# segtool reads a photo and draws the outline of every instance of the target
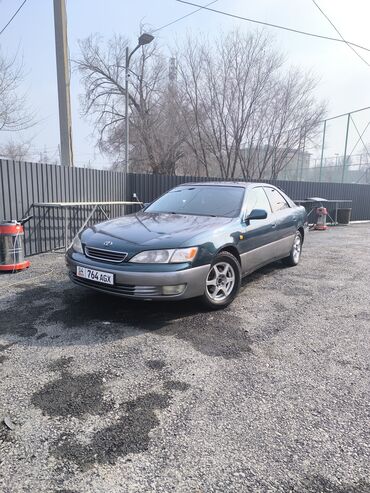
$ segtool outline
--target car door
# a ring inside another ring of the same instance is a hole
[[[296,231],[296,221],[290,205],[283,195],[278,189],[266,185],[264,188],[270,204],[276,223],[274,239],[274,246],[273,250],[274,258],[281,258],[288,255],[291,249]]]
[[[261,266],[269,262],[271,255],[269,248],[270,244],[274,239],[276,225],[274,216],[272,213],[271,207],[265,192],[262,186],[257,186],[247,190],[246,196],[243,225],[240,237],[239,248],[243,274],[249,273],[255,270]],[[247,218],[253,209],[261,209],[266,210],[267,214],[266,219],[247,220]]]

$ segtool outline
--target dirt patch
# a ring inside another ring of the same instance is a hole
[[[116,334],[118,327],[123,338],[125,327],[132,326],[137,329],[148,330],[155,330],[160,328],[168,322],[168,316],[161,317],[156,313],[155,318],[153,314],[156,310],[148,303],[111,296],[76,287],[73,287],[63,292],[61,308],[54,311],[48,317],[48,322],[61,323],[65,328],[78,327],[84,327],[93,323],[99,323],[100,331],[102,334],[104,329],[100,326],[105,322],[104,331],[107,334]]]
[[[221,357],[228,359],[237,358],[246,352],[250,352],[250,340],[246,332],[241,329],[244,323],[242,319],[234,315],[228,309],[216,314],[205,311],[197,300],[192,300],[181,302],[162,302],[159,315],[157,303],[128,300],[76,288],[72,288],[64,292],[62,307],[48,316],[48,321],[54,323],[60,323],[69,331],[72,327],[87,328],[91,331],[94,326],[96,335],[100,338],[123,338],[135,331],[142,331],[149,332],[153,331],[162,336],[175,336],[190,343],[196,350],[206,355]],[[155,362],[147,364],[156,366],[161,364]]]
[[[38,391],[31,396],[31,403],[42,410],[44,414],[51,416],[60,416],[64,417],[69,416],[80,417],[86,414],[103,414],[109,411],[113,403],[103,400],[104,382],[104,377],[102,373],[98,372],[88,373],[80,375],[73,375],[68,370],[73,358],[62,358],[50,364],[49,369],[53,371],[61,371],[61,377],[48,383]]]
[[[166,364],[163,360],[149,360],[147,361],[146,362],[146,366],[151,369],[156,370],[161,370],[165,368]]]
[[[114,423],[96,432],[88,444],[78,442],[73,434],[65,434],[59,437],[58,441],[52,449],[52,454],[61,460],[75,463],[81,470],[88,470],[94,463],[105,464],[115,464],[118,458],[133,454],[147,451],[150,443],[150,432],[160,424],[156,411],[168,408],[172,400],[171,392],[164,393],[152,392],[122,404],[123,415]],[[175,382],[171,389],[183,391],[190,387],[182,382]]]
[[[55,340],[57,345],[66,344],[72,345],[77,339],[87,344],[94,344],[101,341],[121,339],[147,332],[152,332],[165,337],[176,337],[192,345],[194,349],[205,355],[230,359],[238,358],[250,350],[251,339],[243,328],[245,321],[228,309],[217,313],[209,312],[196,300],[186,300],[182,302],[167,302],[155,303],[123,299],[71,286],[65,281],[62,292],[53,285],[48,289],[41,286],[20,292],[2,313],[2,319],[10,322],[0,327],[0,335],[10,335],[22,338],[33,338],[33,343],[43,345]],[[54,333],[50,336],[44,331],[48,325],[60,327],[60,334]],[[159,363],[148,363],[153,365],[152,370],[160,370]],[[17,318],[13,315],[17,310]]]
[[[100,373],[87,373],[82,375],[63,374],[61,378],[48,383],[41,389],[32,395],[31,403],[42,410],[44,414],[51,416],[71,416],[80,417],[87,413],[92,414],[99,414],[106,413],[111,407],[111,403],[103,401],[103,375]]]
[[[191,344],[196,350],[205,355],[213,357],[221,357],[225,359],[232,359],[239,358],[245,353],[251,352],[251,348],[252,340],[244,328],[245,324],[240,317],[232,314],[228,308],[221,312],[213,313],[197,313],[190,319],[183,319],[178,323],[176,322],[172,324],[170,329],[166,329],[166,335],[172,335]],[[164,329],[158,331],[159,335],[164,335]]]
[[[184,391],[188,390],[190,386],[187,383],[179,381],[168,381],[164,383],[164,387],[169,390]]]
[[[14,304],[2,311],[2,321],[0,325],[0,336],[7,334],[23,338],[32,337],[37,334],[38,331],[36,327],[42,318],[44,313],[49,311],[49,307],[55,304],[50,290],[44,287],[34,287],[36,288],[27,289],[17,294]]]
[[[71,357],[65,357],[65,356],[52,361],[48,364],[48,368],[50,371],[57,372],[62,372],[67,371],[67,370],[70,366],[74,358],[70,356]]]

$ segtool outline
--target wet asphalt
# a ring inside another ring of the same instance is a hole
[[[0,492],[24,492],[270,492],[370,493],[370,223],[309,233],[299,267],[287,268],[278,262],[263,268],[243,281],[241,292],[231,307],[219,312],[206,311],[196,300],[172,303],[139,302],[110,297],[72,285],[67,277],[62,253],[46,254],[31,258],[32,266],[27,272],[0,276]]]

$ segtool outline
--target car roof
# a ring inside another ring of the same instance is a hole
[[[203,182],[194,182],[182,183],[176,186],[175,188],[185,186],[221,186],[238,187],[249,188],[253,186],[270,186],[274,187],[276,186],[266,183],[253,182],[233,181],[207,181]]]

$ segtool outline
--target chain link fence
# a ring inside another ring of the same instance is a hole
[[[315,136],[303,139],[300,148],[279,174],[278,179],[284,180],[326,182],[333,183],[347,183],[370,184],[370,107],[362,109],[324,120]]]

